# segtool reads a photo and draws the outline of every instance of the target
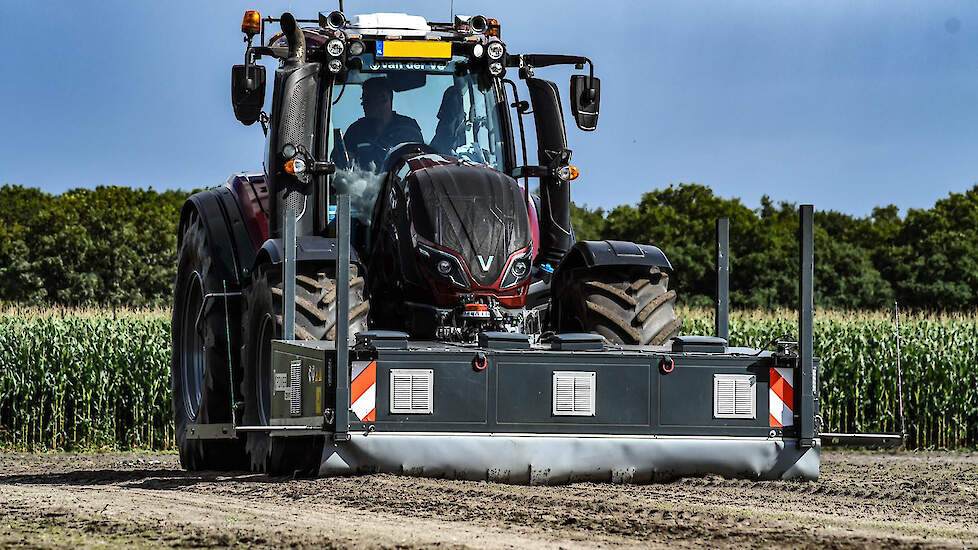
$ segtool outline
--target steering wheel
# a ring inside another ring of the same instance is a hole
[[[383,164],[384,170],[390,170],[394,164],[407,155],[416,154],[437,154],[437,151],[432,147],[422,142],[415,142],[406,142],[393,146],[387,154]]]

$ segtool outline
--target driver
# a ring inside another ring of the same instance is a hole
[[[464,132],[465,128],[465,121],[462,98],[457,85],[452,85],[445,90],[437,117],[438,122],[434,136],[430,144],[434,149],[440,153],[452,155],[457,147],[466,143]]]
[[[386,154],[391,148],[399,144],[409,142],[424,143],[420,127],[414,119],[394,112],[392,104],[393,96],[393,89],[387,77],[375,77],[365,81],[362,86],[362,105],[365,116],[350,125],[344,138],[344,143],[351,156],[359,162],[360,166],[365,168],[372,162],[377,168]]]

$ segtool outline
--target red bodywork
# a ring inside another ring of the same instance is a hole
[[[239,174],[230,177],[225,183],[237,200],[242,217],[255,251],[260,249],[269,236],[269,225],[268,221],[269,213],[269,193],[264,174]]]
[[[269,237],[269,191],[264,174],[237,174],[229,178],[226,184],[236,198],[246,228],[254,249],[258,251]],[[424,241],[427,245],[455,256],[466,271],[466,275],[469,280],[471,291],[465,292],[481,296],[493,296],[505,307],[511,308],[524,307],[530,281],[529,277],[522,283],[504,290],[499,288],[511,262],[527,253],[527,248],[520,249],[509,256],[501,275],[491,286],[478,286],[469,271],[469,267],[457,252],[423,240],[415,235],[414,239]],[[435,297],[436,305],[446,307],[457,305],[459,292],[458,288],[425,272],[425,276],[429,283]],[[436,155],[423,155],[410,159],[408,166],[411,171],[422,170],[437,166],[456,163],[459,161]],[[535,259],[538,252],[540,239],[538,217],[534,200],[529,200],[528,211],[532,238],[531,249],[531,256]]]

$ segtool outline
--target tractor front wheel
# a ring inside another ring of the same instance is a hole
[[[637,274],[624,270],[606,268],[595,270],[583,269],[571,274],[564,287],[559,292],[556,324],[559,331],[564,332],[579,331],[600,334],[611,344],[661,345],[677,335],[681,324],[675,313],[676,291],[668,289],[669,275],[657,268]]]

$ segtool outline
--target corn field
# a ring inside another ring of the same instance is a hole
[[[170,419],[169,378],[170,347],[169,314],[165,311],[30,309],[0,309],[0,446],[27,449],[167,449],[173,447],[173,430]]]
[[[172,449],[173,444],[169,394],[169,313],[164,310],[86,310],[21,308],[0,306],[0,447],[35,450],[56,449]],[[911,448],[973,448],[978,446],[978,321],[975,315],[905,316],[900,325],[907,446]],[[824,432],[899,432],[895,335],[891,314],[885,312],[817,313],[815,324],[815,353],[821,360],[818,383]],[[733,312],[730,322],[732,345],[763,346],[785,334],[795,335],[797,321],[793,312]],[[704,310],[682,310],[684,334],[712,334],[712,313]]]

